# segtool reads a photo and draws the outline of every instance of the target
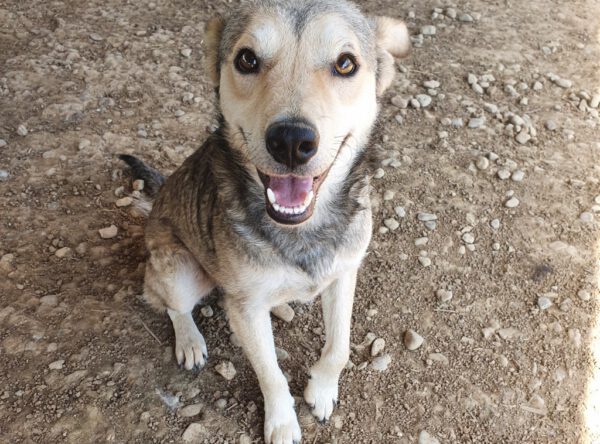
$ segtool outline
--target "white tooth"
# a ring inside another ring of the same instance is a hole
[[[306,197],[304,202],[304,206],[308,207],[311,203],[314,197],[314,194],[312,190],[311,190]]]
[[[274,203],[272,205],[275,210],[275,211],[280,212],[281,208],[278,204]]]
[[[266,188],[268,189],[266,190],[268,199],[271,204],[275,204],[276,202],[276,198],[274,193],[270,188]]]
[[[293,214],[293,209],[291,208],[286,208],[285,210],[287,214]]]
[[[296,207],[292,210],[294,210],[294,214],[301,214],[301,212],[302,212],[300,207]]]

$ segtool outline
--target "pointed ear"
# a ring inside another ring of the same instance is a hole
[[[390,85],[394,79],[396,71],[394,61],[394,57],[406,57],[410,52],[411,46],[409,32],[404,22],[396,19],[385,17],[375,17],[376,37],[376,43],[378,55],[377,88],[377,95],[381,96]]]
[[[225,21],[222,17],[217,17],[208,22],[205,29],[206,65],[207,72],[215,87],[219,86],[220,78],[220,46],[222,34],[225,25]]]

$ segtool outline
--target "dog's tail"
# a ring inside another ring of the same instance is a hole
[[[149,214],[152,208],[152,204],[155,198],[166,179],[165,176],[158,171],[141,160],[131,155],[122,154],[118,157],[131,168],[134,178],[144,180],[144,185],[143,192],[145,196],[142,196],[134,192],[138,196],[133,196],[135,199],[135,206],[145,214]]]

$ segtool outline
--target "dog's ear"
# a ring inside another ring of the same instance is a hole
[[[205,29],[206,63],[207,72],[215,87],[219,86],[220,78],[220,46],[222,34],[225,24],[225,20],[221,17],[217,17],[208,22]]]
[[[378,55],[377,88],[377,95],[380,97],[391,84],[395,76],[396,70],[395,68],[394,57],[404,57],[410,53],[411,46],[409,33],[405,23],[399,20],[387,17],[375,17],[376,42]]]

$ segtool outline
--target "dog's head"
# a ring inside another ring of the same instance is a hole
[[[216,19],[208,24],[206,37],[209,72],[219,91],[220,105],[230,143],[239,150],[248,163],[253,176],[264,188],[266,211],[279,224],[294,225],[306,221],[312,216],[320,189],[338,185],[335,179],[347,174],[355,157],[365,146],[378,111],[377,99],[391,83],[395,74],[394,58],[407,54],[410,47],[408,32],[403,22],[385,17],[368,18],[353,5],[342,1],[259,1],[226,20]]]

